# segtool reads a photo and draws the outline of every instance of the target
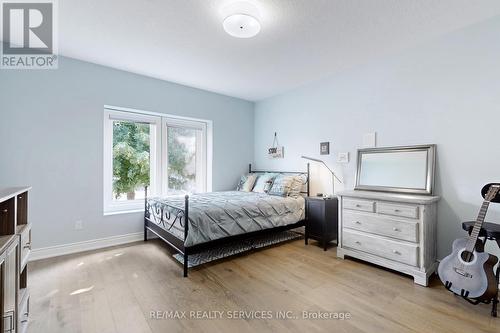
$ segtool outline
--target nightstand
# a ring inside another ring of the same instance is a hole
[[[336,197],[332,198],[314,197],[306,197],[306,209],[307,215],[305,233],[305,244],[308,245],[308,239],[311,238],[320,242],[326,252],[328,243],[334,240],[338,243],[338,200]]]

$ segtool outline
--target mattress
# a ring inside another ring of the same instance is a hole
[[[189,216],[188,234],[184,242],[185,247],[200,244],[222,238],[293,224],[305,219],[305,199],[301,196],[296,198],[273,196],[263,193],[232,191],[216,192],[198,194],[194,194],[189,197]],[[183,195],[163,198],[148,198],[148,204],[151,211],[171,211],[171,223],[178,212],[184,209],[185,200]],[[184,239],[184,228],[178,221],[172,224],[166,223],[164,228],[180,239]]]

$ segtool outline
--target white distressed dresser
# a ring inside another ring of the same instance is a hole
[[[348,256],[366,261],[413,276],[414,282],[420,285],[427,286],[429,277],[437,268],[436,253],[437,204],[439,197],[433,196],[406,194],[397,194],[381,192],[354,190],[338,193],[339,199],[339,242],[336,255],[341,258]]]

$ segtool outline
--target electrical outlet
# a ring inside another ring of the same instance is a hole
[[[83,228],[83,221],[81,220],[77,220],[76,222],[75,220],[75,224],[74,226],[75,230],[82,230]]]

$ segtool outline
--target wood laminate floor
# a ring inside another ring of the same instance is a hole
[[[30,264],[29,281],[31,288],[31,318],[28,332],[108,333],[173,332],[396,332],[500,332],[500,319],[490,318],[490,306],[473,306],[447,292],[434,277],[429,288],[414,285],[411,278],[357,261],[336,259],[334,247],[325,252],[315,244],[304,246],[302,239],[285,244],[191,270],[189,278],[181,278],[181,266],[172,259],[170,251],[158,240],[39,261]],[[303,312],[335,316],[335,312],[350,313],[351,319],[302,319]],[[219,317],[214,311],[221,311],[223,319],[190,319],[190,315]],[[233,319],[233,317],[258,316],[272,316],[272,319]],[[151,318],[152,311],[157,316],[182,316],[182,310],[188,318]],[[291,318],[278,320],[276,310]]]

